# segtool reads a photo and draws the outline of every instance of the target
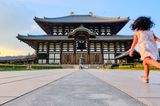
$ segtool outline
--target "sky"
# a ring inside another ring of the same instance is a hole
[[[70,12],[74,12],[75,15],[86,15],[90,13],[88,12],[93,12],[94,15],[108,17],[130,17],[130,20],[125,26],[118,34],[125,35],[133,35],[133,31],[130,28],[130,26],[137,17],[142,16],[150,16],[153,21],[154,21],[155,25],[152,29],[157,37],[160,37],[160,8],[159,3],[160,5],[160,0],[0,0],[0,56],[10,56],[25,55],[32,54],[35,52],[31,47],[24,43],[19,41],[16,37],[19,34],[25,35],[29,34],[36,35],[40,34],[45,34],[45,32],[35,23],[33,19],[35,16],[40,18],[47,17],[52,18],[57,17],[66,16],[70,14]],[[160,43],[157,43],[159,48],[160,48]]]

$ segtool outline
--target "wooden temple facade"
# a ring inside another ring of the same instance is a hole
[[[117,34],[125,25],[129,20],[129,18],[121,18],[119,17],[115,18],[111,18],[91,15],[75,15],[71,15],[62,17],[52,18],[39,18],[35,17],[34,19],[37,24],[46,32],[46,35],[18,35],[17,38],[22,41],[26,43],[34,49],[35,49],[36,53],[36,58],[35,62],[41,64],[79,64],[80,58],[83,58],[83,63],[86,64],[96,64],[113,63],[117,63],[121,62],[120,60],[116,59],[115,60],[115,56],[120,54],[128,50],[129,49],[133,39],[133,36],[121,35],[117,35]],[[126,60],[122,60],[126,62],[128,61]]]

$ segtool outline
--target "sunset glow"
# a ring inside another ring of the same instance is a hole
[[[21,55],[24,54],[22,55],[27,55],[27,53],[23,51],[17,50],[6,48],[0,48],[0,56],[16,56]]]

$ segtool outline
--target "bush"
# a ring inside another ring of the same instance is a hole
[[[33,70],[37,69],[35,70],[40,69],[58,69],[63,67],[59,65],[30,65],[30,68],[29,65],[22,65],[8,64],[0,64],[0,71],[9,70],[32,70],[33,68]]]
[[[143,64],[137,64],[136,63],[135,68],[141,70],[142,69],[143,70],[144,69]]]
[[[106,65],[105,64],[104,69],[112,69],[112,65]]]
[[[131,69],[131,66],[129,65],[122,65],[117,68],[119,69]]]
[[[61,69],[63,67],[59,65],[51,65],[53,66],[47,65],[34,65],[33,64],[32,69]]]

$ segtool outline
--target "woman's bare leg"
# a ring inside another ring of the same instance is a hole
[[[145,61],[144,59],[143,63],[144,69],[144,77],[145,79],[149,79],[149,66]]]
[[[148,64],[155,66],[156,68],[160,68],[160,63],[158,61],[154,60],[150,57],[146,57],[143,61],[147,64],[150,65]]]

